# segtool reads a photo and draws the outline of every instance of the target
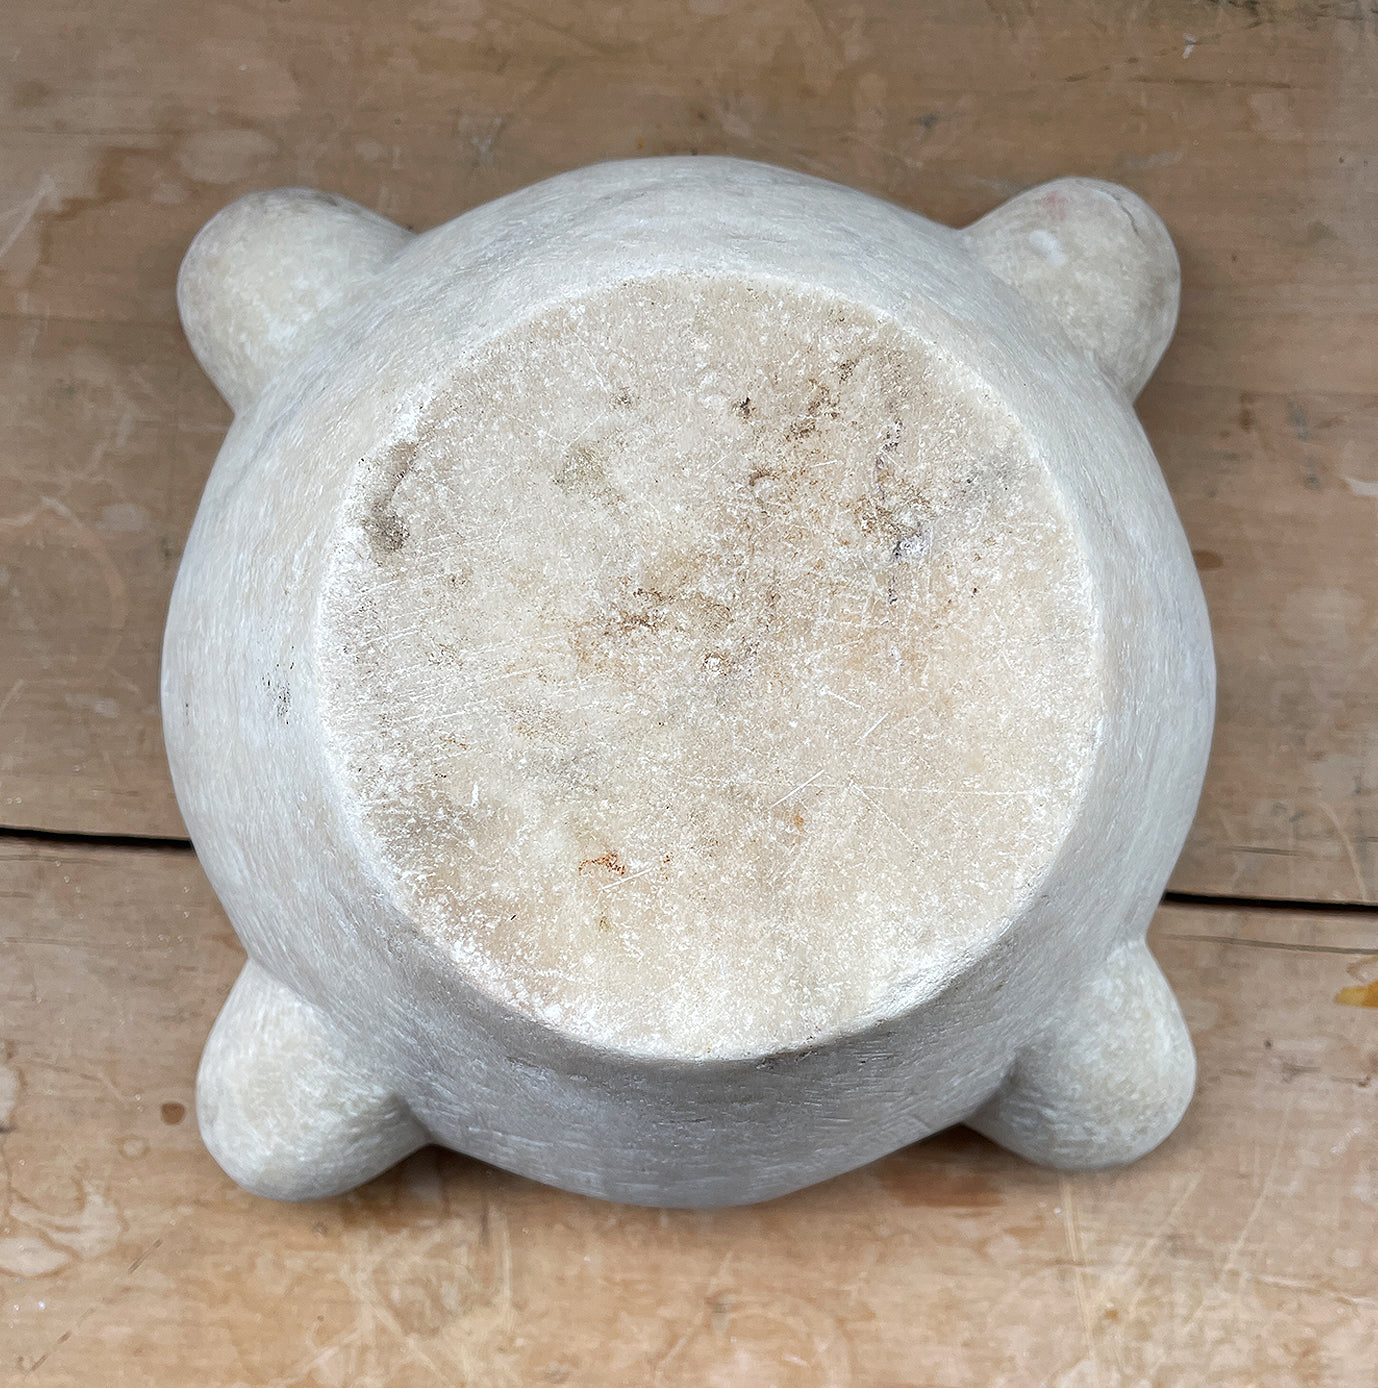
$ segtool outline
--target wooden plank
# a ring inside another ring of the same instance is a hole
[[[1240,6],[1112,7],[1076,0],[1037,7],[970,0],[904,7],[866,0],[601,6],[562,0],[537,8],[492,4],[414,11],[318,0],[266,5],[10,0],[0,110],[0,291],[6,432],[0,444],[0,823],[95,832],[181,833],[158,743],[155,654],[174,560],[226,415],[179,341],[171,295],[179,256],[196,228],[226,201],[253,188],[298,181],[341,191],[412,226],[425,226],[536,178],[595,159],[693,150],[771,160],[868,188],[955,223],[974,218],[1020,187],[1064,172],[1128,182],[1162,211],[1180,245],[1186,278],[1182,325],[1142,408],[1203,565],[1221,653],[1221,724],[1205,802],[1173,885],[1186,891],[1362,901],[1378,893],[1378,701],[1371,669],[1378,646],[1378,466],[1371,450],[1378,366],[1378,59],[1369,7],[1357,0],[1265,0]]]
[[[162,620],[187,527],[229,416],[172,325],[0,318],[0,369],[6,377],[0,397],[0,698],[0,823],[135,834],[184,833],[171,797],[158,714],[158,666]]]
[[[1378,396],[1233,392],[1159,381],[1150,387],[1144,413],[1191,537],[1212,617],[1220,677],[1215,741],[1202,803],[1172,885],[1182,890],[1264,898],[1374,900],[1378,876],[1378,472],[1371,441],[1378,433]]]
[[[197,1052],[243,956],[189,853],[57,848],[0,842],[0,1002],[7,1041],[0,1082],[0,1373],[43,1387],[144,1384],[498,1385],[1027,1385],[1255,1388],[1262,1384],[1368,1388],[1378,1348],[1377,1010],[1335,1002],[1378,995],[1378,914],[1314,915],[1164,908],[1153,943],[1180,995],[1201,1056],[1199,1093],[1182,1127],[1159,1151],[1124,1171],[1073,1177],[1036,1169],[959,1129],[801,1194],[758,1207],[709,1213],[620,1208],[556,1192],[454,1155],[428,1149],[352,1196],[307,1205],[279,1206],[240,1193],[202,1151],[191,1112]]]

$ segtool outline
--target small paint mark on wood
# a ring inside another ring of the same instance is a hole
[[[1353,985],[1342,988],[1335,996],[1334,1001],[1339,1005],[1361,1008],[1371,1008],[1378,1009],[1378,980],[1365,984]]]

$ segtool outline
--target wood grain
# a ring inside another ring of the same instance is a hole
[[[147,1384],[376,1386],[725,1385],[736,1388],[909,1385],[1279,1388],[1293,1385],[1368,1388],[1378,1348],[1377,1010],[1336,1003],[1336,994],[1378,978],[1378,913],[1336,916],[1164,908],[1151,938],[1183,1003],[1200,1054],[1200,1090],[1184,1124],[1160,1151],[1122,1172],[1067,1177],[1032,1167],[959,1129],[786,1200],[722,1213],[639,1210],[572,1197],[431,1148],[349,1197],[295,1207],[262,1202],[236,1189],[201,1149],[191,1109],[198,1050],[243,957],[191,854],[10,844],[0,844],[0,1006],[6,1040],[0,1092],[0,1379],[49,1388]]]
[[[167,595],[197,497],[229,417],[182,342],[173,297],[177,262],[198,225],[243,191],[286,183],[321,185],[420,228],[538,178],[602,158],[695,151],[769,160],[865,188],[959,224],[1026,186],[1068,172],[1127,182],[1162,211],[1183,256],[1181,330],[1140,405],[1198,557],[1221,657],[1220,719],[1205,799],[1173,885],[1187,892],[1358,902],[1378,896],[1378,237],[1378,17],[1368,0],[1250,0],[1240,4],[819,0],[511,4],[441,0],[400,8],[349,0],[9,1],[0,29],[0,824],[91,833],[181,835],[158,732],[157,656]],[[640,1211],[579,1200],[433,1149],[345,1199],[289,1208],[236,1190],[201,1149],[191,1108],[198,1051],[243,955],[190,854],[0,840],[0,1380],[47,1385],[592,1385],[1151,1388],[1368,1388],[1378,1359],[1378,915],[1164,908],[1152,934],[1200,1048],[1200,1092],[1179,1133],[1125,1172],[1067,1178],[1026,1166],[961,1129],[766,1207],[711,1213]]]
[[[1378,36],[1367,0],[1253,0],[1235,5],[940,0],[924,6],[806,0],[511,4],[466,0],[407,8],[306,0],[174,5],[167,0],[10,0],[0,76],[0,413],[0,823],[99,833],[182,833],[161,754],[156,702],[158,642],[175,562],[227,414],[191,360],[175,324],[176,264],[198,225],[241,192],[291,181],[338,190],[411,226],[425,226],[537,178],[597,159],[695,150],[770,160],[864,187],[951,222],[969,221],[1024,186],[1065,172],[1104,176],[1134,186],[1163,213],[1181,248],[1185,280],[1182,328],[1142,406],[1203,568],[1221,655],[1220,729],[1205,800],[1174,885],[1184,891],[1363,901],[1378,894],[1378,598],[1378,468],[1371,443],[1378,404]]]

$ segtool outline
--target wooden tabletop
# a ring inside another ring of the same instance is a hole
[[[742,1385],[1109,1385],[1373,1385],[1378,1369],[1378,915],[1378,735],[1378,12],[1368,0],[1111,5],[1090,0],[770,0],[373,4],[356,1],[7,0],[0,31],[0,1381],[53,1385]],[[764,159],[855,185],[959,225],[1027,186],[1066,173],[1117,179],[1148,198],[1177,239],[1184,275],[1181,327],[1139,404],[1203,573],[1220,663],[1219,726],[1202,806],[1151,940],[1181,999],[1201,1056],[1201,1087],[1180,1131],[1127,1171],[1071,1177],[1034,1169],[960,1129],[800,1195],[749,1210],[697,1213],[632,1210],[567,1196],[453,1155],[427,1150],[353,1196],[291,1208],[244,1196],[200,1148],[191,1107],[197,1054],[243,956],[185,841],[162,754],[157,705],[157,646],[179,553],[229,414],[185,347],[174,309],[176,265],[198,226],[241,192],[295,182],[333,190],[419,229],[545,175],[604,158],[691,151]]]

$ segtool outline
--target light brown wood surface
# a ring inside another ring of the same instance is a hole
[[[190,356],[175,320],[175,269],[195,229],[239,193],[290,182],[326,187],[419,229],[538,178],[602,158],[694,151],[760,158],[844,181],[961,225],[1027,185],[1070,172],[1124,181],[1162,212],[1183,256],[1182,325],[1139,407],[1198,555],[1221,660],[1220,718],[1206,795],[1173,886],[1211,896],[1357,904],[1378,898],[1378,21],[1370,0],[1107,4],[1100,0],[770,0],[369,4],[359,1],[10,0],[0,8],[0,1383],[352,1388],[528,1385],[1164,1388],[1371,1388],[1378,1357],[1378,912],[1164,907],[1152,935],[1201,1051],[1201,1089],[1181,1129],[1161,1150],[1123,1172],[1069,1178],[1029,1167],[961,1129],[783,1202],[719,1213],[639,1211],[580,1200],[433,1150],[344,1200],[287,1208],[244,1196],[203,1152],[191,1110],[196,1057],[243,955],[188,851],[17,838],[5,827],[93,835],[182,836],[161,750],[156,691],[161,624],[179,553],[229,414]]]
[[[1097,0],[896,4],[795,0],[513,4],[460,0],[407,7],[321,0],[173,4],[166,0],[9,0],[0,34],[0,720],[0,823],[107,833],[183,833],[159,750],[157,644],[177,557],[228,414],[191,359],[175,323],[174,280],[181,253],[200,224],[239,193],[288,182],[338,190],[413,227],[427,226],[534,179],[601,158],[695,150],[770,160],[857,185],[954,223],[968,222],[1025,185],[1069,172],[1123,180],[1162,211],[1185,266],[1181,329],[1141,406],[1204,571],[1221,663],[1220,723],[1206,797],[1174,885],[1185,892],[1364,901],[1378,893],[1378,458],[1378,18],[1365,0],[1251,0],[1238,4],[1113,5]]]
[[[0,1074],[0,1346],[0,1380],[45,1388],[138,1385],[496,1388],[514,1385],[853,1388],[1057,1385],[1061,1388],[1273,1388],[1372,1384],[1378,1343],[1378,1011],[1336,1003],[1378,979],[1376,918],[1163,908],[1151,939],[1181,999],[1200,1053],[1200,1092],[1182,1127],[1159,1151],[1124,1171],[1071,1177],[1034,1168],[961,1129],[783,1201],[720,1213],[641,1211],[567,1195],[432,1149],[349,1197],[299,1206],[274,1205],[239,1192],[201,1148],[190,1109],[199,1047],[243,957],[190,853],[0,844],[0,998],[8,1041]]]

